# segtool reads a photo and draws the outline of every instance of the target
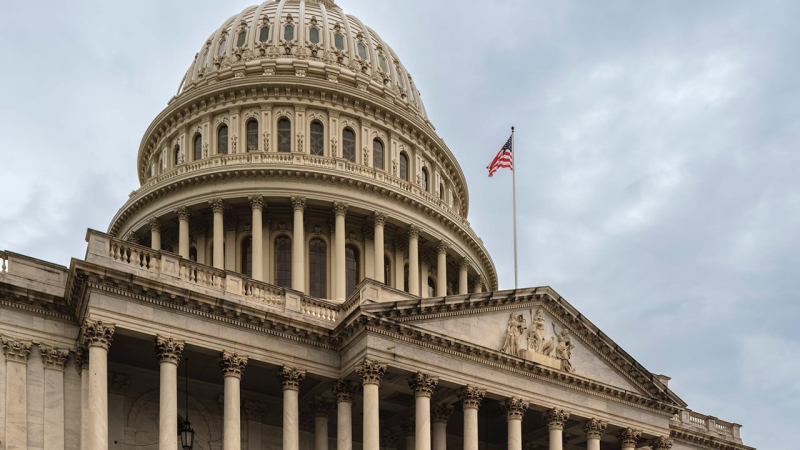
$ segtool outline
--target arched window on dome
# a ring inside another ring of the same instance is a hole
[[[210,52],[210,48],[208,47],[206,47],[202,61],[201,68],[205,68],[207,65]]]
[[[310,240],[309,249],[309,273],[310,277],[309,284],[311,297],[326,298],[327,294],[327,247],[325,241],[318,238]]]
[[[295,29],[294,25],[290,24],[288,24],[284,26],[284,40],[287,41],[294,41]]]
[[[352,162],[355,162],[356,150],[356,136],[354,131],[349,128],[345,128],[342,133],[342,157]]]
[[[373,139],[373,155],[372,159],[373,163],[373,167],[376,169],[384,170],[384,146],[382,142],[377,139]]]
[[[409,162],[408,157],[405,153],[401,153],[399,159],[400,159],[399,164],[399,175],[401,179],[405,181],[409,181]]]
[[[445,187],[444,183],[440,183],[439,192],[439,196],[440,200],[444,200],[445,198]]]
[[[317,27],[313,27],[309,28],[309,41],[313,44],[319,44],[320,42],[320,29]]]
[[[344,37],[342,34],[338,32],[334,34],[334,45],[337,50],[343,51],[345,47],[345,42]]]
[[[237,42],[236,44],[238,48],[240,48],[244,46],[246,42],[247,34],[247,30],[243,30],[241,31],[240,31],[237,37]]]
[[[246,124],[246,151],[251,152],[258,151],[258,142],[259,128],[258,121],[254,119],[250,119]]]
[[[228,129],[227,125],[223,125],[218,128],[217,135],[218,140],[217,145],[217,154],[228,155]]]
[[[420,184],[422,189],[423,190],[427,192],[429,183],[428,182],[429,178],[427,169],[424,166],[421,170]]]
[[[175,167],[179,165],[180,163],[180,146],[176,145],[173,150],[173,162]]]
[[[263,26],[262,26],[259,32],[259,41],[263,43],[268,41],[270,36],[270,27],[269,25],[265,25]]]
[[[312,155],[323,156],[324,154],[324,125],[319,121],[316,120],[311,122],[310,129],[310,151]]]
[[[221,57],[225,55],[227,50],[226,47],[227,41],[227,37],[223,36],[219,43],[217,53],[217,57]]]
[[[247,237],[242,240],[241,247],[241,273],[246,276],[252,278],[252,252],[253,248],[252,243],[252,237]]]
[[[291,121],[287,118],[284,117],[278,120],[278,152],[282,152],[291,153]]]
[[[198,161],[202,159],[202,137],[199,133],[195,135],[193,142],[193,160]]]
[[[275,239],[275,275],[276,285],[282,287],[291,287],[291,239],[287,236],[281,236]]]
[[[379,66],[381,70],[385,73],[389,72],[386,58],[382,55],[379,55]]]
[[[349,298],[354,292],[359,281],[359,251],[355,246],[347,245],[345,251],[346,284],[346,297]]]
[[[360,42],[358,42],[357,46],[358,56],[363,60],[368,60],[368,55],[367,48],[364,43]]]

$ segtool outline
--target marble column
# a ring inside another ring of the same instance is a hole
[[[607,426],[607,422],[593,418],[586,422],[583,427],[587,441],[587,450],[600,450],[600,441]]]
[[[149,224],[151,232],[151,248],[156,251],[160,251],[162,247],[161,244],[161,224],[157,218],[154,217],[149,220]]]
[[[438,384],[438,377],[418,372],[413,377],[408,380],[409,386],[414,393],[415,397],[415,450],[431,450],[431,396],[433,391]]]
[[[314,450],[328,450],[329,446],[328,444],[329,438],[328,423],[330,414],[333,406],[328,400],[317,398],[311,403],[311,410],[314,416]]]
[[[283,445],[282,450],[299,450],[299,385],[305,378],[307,372],[293,367],[283,366],[282,370],[278,373],[278,377],[282,384],[283,390]]]
[[[407,417],[400,425],[401,430],[405,438],[405,445],[404,450],[414,450],[416,446],[415,431],[415,417]]]
[[[470,265],[469,259],[464,258],[459,261],[459,295],[465,295],[469,293],[469,285],[468,272]]]
[[[374,272],[375,280],[381,283],[388,283],[388,280],[385,280],[384,263],[385,258],[384,251],[384,227],[388,216],[384,213],[376,211],[374,214]]]
[[[405,289],[405,249],[407,241],[399,236],[394,238],[395,260],[395,279],[394,288],[400,291],[404,291]]]
[[[67,358],[69,354],[68,350],[62,349],[40,343],[39,347],[44,366],[44,429],[43,440],[44,448],[50,450],[63,450],[65,442],[65,411],[64,372]]]
[[[516,397],[512,397],[503,402],[502,406],[506,413],[507,417],[507,436],[508,450],[522,450],[522,428],[521,426],[523,417],[529,406],[528,402]]]
[[[291,272],[292,288],[297,291],[305,292],[305,251],[304,213],[306,206],[306,198],[299,196],[292,196],[291,199],[293,211],[293,227],[292,250],[292,274]]]
[[[252,211],[252,278],[258,281],[264,281],[263,260],[263,222],[262,217],[263,209],[265,205],[264,200],[262,195],[253,195],[248,197]]]
[[[435,295],[435,289],[433,294],[429,293],[428,283],[428,279],[430,275],[430,265],[431,261],[429,257],[423,253],[419,258],[419,267],[420,265],[419,274],[419,293],[420,297],[425,298],[431,297]]]
[[[262,449],[262,423],[263,417],[266,411],[266,404],[249,401],[245,401],[243,407],[247,424],[247,443],[248,449]]]
[[[235,352],[226,351],[222,352],[220,364],[224,379],[223,434],[223,450],[239,450],[241,445],[240,402],[240,389],[241,377],[248,361],[248,357]]]
[[[669,437],[665,436],[659,436],[652,440],[649,445],[652,450],[670,450],[673,445],[673,441]]]
[[[419,250],[418,246],[420,230],[417,226],[411,225],[408,232],[409,276],[409,293],[413,295],[419,296],[420,294],[419,290],[420,286],[419,275]]]
[[[3,443],[5,450],[28,450],[28,438],[27,421],[28,417],[27,404],[27,364],[31,349],[32,343],[30,342],[4,336],[0,336],[6,361],[6,380],[2,380],[5,384],[6,391],[5,406],[5,439]]]
[[[636,448],[642,432],[639,430],[631,428],[627,428],[622,430],[617,434],[617,438],[621,446],[621,450],[635,450]]]
[[[236,267],[237,239],[237,233],[238,219],[233,214],[229,214],[224,219],[225,232],[224,241],[225,242],[224,249],[224,262],[223,264],[225,269],[231,271],[235,271]]]
[[[474,280],[473,288],[472,293],[478,294],[483,292],[483,281],[482,277],[476,277]]]
[[[160,378],[159,391],[159,450],[178,450],[178,403],[177,370],[184,346],[184,342],[171,337],[155,336],[155,349],[159,365]]]
[[[334,265],[335,273],[335,299],[343,302],[346,298],[346,285],[345,240],[345,218],[348,208],[347,204],[339,202],[334,202],[335,226],[335,261]]]
[[[432,450],[446,450],[447,446],[447,423],[454,407],[442,403],[434,405],[432,413]]]
[[[178,252],[181,257],[188,260],[190,256],[190,246],[189,223],[189,213],[187,208],[184,206],[174,210],[179,220],[179,237]]]
[[[219,269],[224,269],[224,219],[223,215],[224,209],[224,203],[222,199],[215,199],[209,202],[209,203],[213,211],[213,250],[212,255],[213,267]]]
[[[115,326],[99,320],[86,319],[82,328],[84,343],[89,349],[89,368],[88,409],[89,427],[88,432],[89,450],[108,450],[108,381],[107,360],[108,350],[113,339]]]
[[[352,409],[353,395],[355,391],[355,386],[347,381],[341,380],[337,380],[333,387],[333,393],[336,398],[337,408],[337,450],[352,450]]]
[[[563,438],[562,434],[564,426],[570,415],[570,413],[560,409],[554,408],[543,413],[542,418],[548,426],[549,434],[549,450],[562,450],[563,446]]]
[[[88,371],[89,367],[88,362],[89,357],[88,348],[80,346],[76,349],[75,363],[80,374],[81,384],[81,403],[80,407],[81,415],[80,421],[81,425],[80,436],[80,450],[88,450],[88,431],[89,427],[88,412],[88,393],[89,379]]]
[[[477,388],[468,384],[460,390],[459,395],[462,402],[464,419],[463,432],[463,446],[464,450],[478,450],[478,408],[485,395],[486,390]]]
[[[443,297],[447,296],[447,252],[450,247],[448,243],[444,241],[440,241],[437,245],[437,268],[436,297]]]
[[[380,445],[379,418],[380,405],[379,404],[379,386],[382,379],[386,372],[387,366],[376,361],[368,359],[364,359],[356,368],[356,372],[360,376],[363,386],[363,450],[379,450]]]

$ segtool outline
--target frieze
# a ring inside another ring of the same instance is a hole
[[[546,328],[546,322],[543,308],[538,308],[535,314],[530,310],[530,325],[529,327],[523,313],[512,312],[507,323],[506,338],[500,351],[506,354],[530,360],[562,370],[570,373],[574,372],[571,361],[572,351],[576,346],[572,343],[569,331],[565,328],[558,332],[555,323],[552,323],[552,335]]]

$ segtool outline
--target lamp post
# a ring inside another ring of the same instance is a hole
[[[189,419],[189,402],[188,379],[188,363],[189,359],[185,357],[185,390],[186,412],[185,419],[179,430],[179,436],[183,450],[191,450],[193,447],[194,435],[194,431],[191,426]]]

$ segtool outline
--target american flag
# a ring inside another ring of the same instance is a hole
[[[513,172],[512,137],[511,136],[493,160],[487,167],[489,171],[489,177],[492,177],[499,168],[510,168]]]

